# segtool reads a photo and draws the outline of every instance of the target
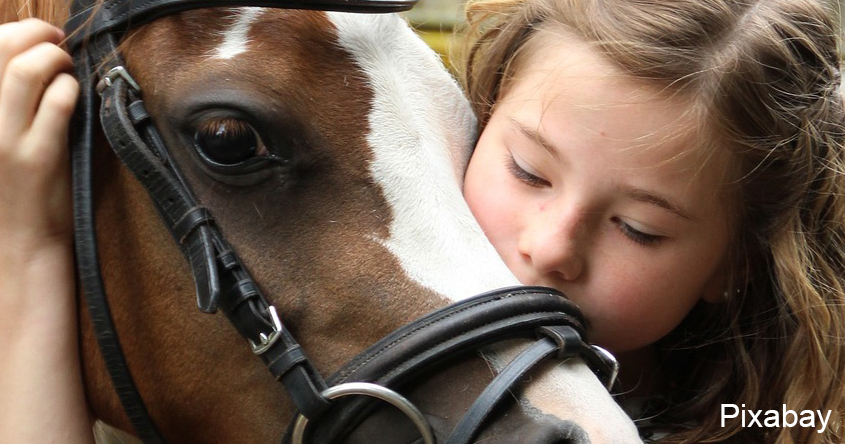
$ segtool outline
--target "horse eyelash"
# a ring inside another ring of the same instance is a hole
[[[225,118],[217,118],[204,121],[199,124],[196,131],[209,135],[217,135],[222,127],[234,134],[235,135],[245,135],[250,133],[253,131],[250,127],[244,120],[229,117]]]
[[[260,157],[266,157],[271,154],[268,146],[266,146],[260,134],[246,121],[242,119],[234,117],[220,117],[203,121],[197,126],[196,131],[209,136],[219,134],[220,128],[225,128],[230,133],[230,137],[234,138],[246,135],[253,134],[259,144],[257,154]]]

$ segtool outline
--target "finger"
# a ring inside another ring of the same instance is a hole
[[[68,73],[60,73],[45,90],[32,124],[24,139],[21,149],[25,152],[21,153],[24,158],[39,159],[44,159],[43,167],[49,171],[54,170],[56,163],[60,164],[66,161],[67,155],[67,143],[69,126],[79,92],[79,87],[75,78]]]
[[[16,219],[32,221],[27,224],[30,232],[42,233],[39,236],[58,239],[72,232],[70,197],[70,170],[68,146],[68,128],[79,90],[78,83],[70,74],[60,73],[45,90],[31,127],[21,140],[17,151],[10,159],[10,164],[14,169],[12,175],[18,178],[15,194],[27,196],[26,203],[19,208]]]
[[[57,44],[64,38],[64,33],[59,29],[41,20],[31,18],[22,20],[18,22],[11,22],[0,25],[0,76],[3,73],[8,63],[12,58],[39,43],[46,42]]]
[[[12,140],[18,137],[27,130],[31,123],[45,89],[60,72],[71,70],[72,64],[70,56],[57,46],[49,43],[40,43],[9,61],[6,71],[0,81],[0,122],[3,122],[0,136],[6,140]]]

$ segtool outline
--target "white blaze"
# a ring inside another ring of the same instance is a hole
[[[475,119],[455,80],[448,74],[438,56],[396,15],[371,15],[328,13],[338,32],[340,45],[348,51],[367,75],[374,94],[369,122],[370,130],[368,141],[373,151],[373,160],[370,168],[373,179],[381,188],[393,212],[389,239],[378,239],[397,257],[408,276],[417,282],[453,300],[458,300],[486,291],[518,283],[487,240],[464,201],[461,190],[464,171],[474,142]]]
[[[233,23],[223,34],[222,42],[214,51],[213,58],[222,59],[231,59],[237,55],[247,51],[249,42],[248,34],[251,26],[263,12],[263,8],[253,7],[239,8],[234,17]]]

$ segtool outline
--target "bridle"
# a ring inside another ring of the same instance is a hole
[[[66,28],[77,74],[82,87],[72,142],[73,189],[76,250],[78,273],[99,346],[117,394],[138,436],[147,444],[166,443],[150,416],[132,378],[114,326],[104,288],[99,263],[93,211],[92,156],[97,103],[103,132],[115,153],[147,190],[161,217],[191,267],[195,283],[198,308],[209,314],[221,310],[286,390],[300,414],[282,439],[302,443],[308,422],[320,421],[318,427],[309,427],[311,442],[332,442],[356,427],[373,409],[372,397],[384,400],[401,409],[421,431],[424,442],[434,444],[432,429],[417,408],[394,390],[451,358],[506,339],[527,338],[536,340],[498,374],[467,411],[449,438],[446,444],[466,444],[472,440],[493,408],[524,374],[548,358],[582,357],[610,389],[617,374],[617,363],[610,353],[584,342],[584,322],[576,306],[554,289],[541,287],[513,287],[482,294],[445,307],[395,331],[353,359],[327,381],[316,370],[222,234],[210,211],[196,200],[170,156],[143,103],[140,89],[124,67],[118,48],[119,36],[129,29],[159,17],[191,9],[221,6],[253,6],[366,13],[384,13],[410,9],[417,0],[108,0],[98,6],[95,0],[76,0]],[[366,396],[334,400],[349,395]]]

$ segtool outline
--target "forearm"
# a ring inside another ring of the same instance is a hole
[[[0,298],[3,308],[0,312],[0,405],[0,442],[11,444],[18,443],[65,443],[72,444],[93,443],[90,420],[83,392],[78,353],[76,308],[74,295],[71,245],[69,239],[52,246],[40,248],[37,252],[25,254],[13,245],[8,245],[0,255]]]

